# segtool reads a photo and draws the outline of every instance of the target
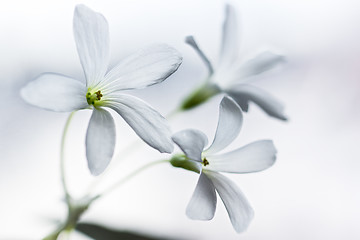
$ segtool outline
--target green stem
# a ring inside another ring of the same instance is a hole
[[[101,193],[92,198],[91,202],[109,193],[138,174],[147,169],[155,165],[162,163],[170,162],[170,160],[166,159],[164,160],[160,160],[154,161],[144,165],[141,167],[135,170],[124,178],[120,180],[113,185],[108,188]]]
[[[156,165],[161,163],[170,162],[170,160],[160,160],[151,162],[137,169],[124,178],[117,182],[113,185],[108,188],[102,193],[95,196],[96,197],[89,198],[86,196],[83,198],[78,200],[74,200],[69,193],[66,181],[65,172],[65,146],[66,138],[69,126],[75,112],[72,112],[69,116],[67,120],[63,131],[61,143],[60,160],[61,179],[63,187],[66,197],[66,201],[68,208],[68,213],[67,218],[63,224],[61,225],[54,231],[42,239],[45,240],[56,240],[64,234],[68,234],[75,229],[77,223],[84,212],[86,212],[92,203],[94,201],[101,197],[110,192],[141,172],[152,166]]]
[[[68,234],[75,229],[77,223],[82,215],[89,207],[91,203],[91,199],[84,198],[77,201],[75,201],[71,199],[70,200],[68,204],[68,215],[66,221],[61,225],[54,231],[44,238],[42,239],[45,240],[56,240],[58,239],[60,235],[65,236],[62,234]]]
[[[82,199],[79,201],[74,201],[69,193],[66,181],[65,166],[65,147],[66,139],[70,123],[75,113],[76,112],[72,112],[69,116],[65,124],[63,132],[61,141],[60,154],[60,164],[61,180],[66,199],[66,203],[68,207],[68,213],[66,221],[61,225],[54,231],[45,237],[44,240],[55,240],[59,238],[64,232],[68,232],[72,231],[75,227],[82,214],[89,208],[90,202],[86,199]]]
[[[65,172],[65,143],[68,130],[70,123],[75,113],[76,112],[72,112],[69,116],[67,120],[63,131],[61,143],[60,156],[60,162],[61,180],[62,184],[66,199],[67,204],[69,205],[70,203],[71,198],[67,187]]]

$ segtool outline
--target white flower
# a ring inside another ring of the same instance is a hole
[[[253,102],[263,109],[269,115],[278,119],[287,120],[283,112],[284,110],[283,104],[265,91],[248,83],[251,77],[260,74],[273,68],[284,61],[284,57],[270,52],[263,52],[252,59],[242,64],[239,57],[239,46],[238,29],[235,9],[231,5],[226,5],[226,15],[223,27],[223,31],[219,62],[215,71],[211,63],[205,55],[200,49],[192,36],[186,37],[186,42],[195,49],[207,66],[210,74],[209,78],[205,85],[196,93],[185,101],[183,108],[191,108],[202,102],[206,101],[210,97],[220,92],[223,92],[232,97],[241,107],[243,111],[248,111],[248,107],[249,101]]]
[[[237,136],[241,128],[242,122],[242,113],[240,107],[230,98],[224,97],[220,105],[219,121],[213,142],[210,147],[205,150],[203,149],[207,144],[207,138],[205,134],[197,130],[184,130],[173,135],[172,139],[182,150],[186,155],[182,161],[180,156],[176,159],[180,161],[172,163],[175,167],[180,167],[200,173],[200,177],[194,192],[186,210],[187,216],[192,219],[201,220],[209,220],[213,218],[215,211],[217,199],[215,191],[219,194],[228,212],[229,217],[234,228],[238,232],[245,231],[253,217],[253,211],[245,197],[236,184],[218,172],[237,173],[248,173],[261,171],[273,165],[276,158],[276,150],[271,140],[262,140],[251,143],[245,146],[226,153],[218,153],[230,144]]]
[[[86,154],[90,171],[93,175],[97,175],[104,171],[113,156],[115,141],[115,127],[113,117],[104,107],[111,108],[121,116],[134,130],[138,136],[151,146],[162,152],[172,152],[173,146],[171,139],[171,132],[165,118],[144,102],[136,97],[125,94],[125,90],[143,88],[161,82],[174,73],[182,62],[182,58],[176,50],[166,45],[155,45],[141,50],[125,58],[112,69],[108,70],[110,53],[108,24],[103,15],[95,12],[83,5],[79,5],[75,8],[74,17],[74,35],[78,53],[85,75],[86,83],[66,76],[54,73],[44,73],[31,82],[21,90],[21,96],[30,104],[49,110],[64,112],[82,109],[92,109],[93,111],[88,127],[86,137]]]

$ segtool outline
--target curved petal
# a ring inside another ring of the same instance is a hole
[[[74,34],[77,49],[87,82],[87,88],[95,85],[101,81],[106,73],[109,62],[109,36],[108,23],[102,14],[95,12],[84,5],[77,5],[75,9],[73,22]]]
[[[113,99],[109,100],[106,106],[111,108],[117,112],[133,129],[139,137],[143,139],[147,144],[161,152],[171,153],[174,147],[171,138],[171,133],[170,128],[165,118],[161,115],[155,110],[143,101],[135,97],[127,95],[121,94],[113,95]]]
[[[185,42],[191,46],[198,54],[206,66],[208,70],[210,76],[211,75],[214,73],[214,70],[210,61],[201,49],[200,49],[193,36],[187,36],[185,40]]]
[[[276,152],[277,152],[273,143],[271,140],[261,140],[249,144],[245,146],[230,152],[222,154],[217,155],[207,156],[207,160],[209,161],[209,165],[206,166],[206,170],[207,169],[219,172],[240,173],[245,173],[256,172],[264,170],[268,168],[273,165],[276,159]]]
[[[253,58],[242,64],[235,74],[236,80],[261,74],[274,68],[280,64],[285,62],[285,57],[268,51],[266,51],[259,54]]]
[[[213,218],[216,208],[217,199],[216,197],[215,188],[211,180],[203,173],[201,173],[197,185],[189,203],[186,210],[186,214],[190,219],[199,220],[210,220]]]
[[[176,71],[182,62],[182,58],[179,52],[170,46],[164,44],[160,44],[147,47],[138,51],[124,59],[106,74],[104,82],[101,85],[106,92],[111,92],[128,89],[142,88],[159,83],[163,81]]]
[[[245,231],[249,225],[254,215],[253,209],[251,207],[244,195],[234,182],[231,181],[231,180],[219,173],[210,171],[203,172],[211,179],[214,185],[216,190],[220,196],[227,210],[229,217],[234,228],[238,233]]]
[[[243,104],[247,102],[251,101],[258,105],[261,108],[269,115],[276,118],[283,120],[287,120],[287,118],[284,114],[284,106],[281,102],[271,95],[265,91],[259,88],[250,85],[244,84],[240,84],[235,86],[230,90],[226,91],[227,94],[231,96],[234,100],[240,104]]]
[[[49,110],[63,112],[67,112],[85,108],[89,106],[88,105],[85,97],[86,93],[86,85],[79,81],[63,75],[52,73],[44,73],[39,76],[34,80],[30,82],[24,87],[22,88],[20,93],[23,99],[27,102],[35,106]]]
[[[222,150],[232,142],[238,135],[240,131],[242,125],[243,119],[242,112],[239,106],[233,100],[228,97],[224,97],[220,103],[219,112],[219,119],[217,128],[214,139],[212,144],[205,152],[206,156],[210,155]]]
[[[88,127],[86,137],[86,153],[88,164],[91,174],[95,175],[99,175],[103,172],[110,162],[112,158],[114,150],[116,138],[115,126],[113,118],[109,112],[103,109],[98,109],[94,108]]]
[[[176,133],[172,136],[172,140],[177,144],[189,159],[201,162],[201,155],[204,148],[207,144],[207,138],[205,134],[200,131],[191,129],[187,130],[184,130]]]
[[[219,69],[224,68],[222,67],[226,68],[233,63],[235,62],[238,57],[239,49],[240,44],[238,36],[238,29],[236,12],[233,6],[229,5],[226,5],[225,12],[225,19],[223,25],[222,40],[220,52],[220,56]]]
[[[236,102],[240,107],[241,108],[243,112],[248,112],[249,106],[249,101],[247,99],[243,98],[241,98],[240,94],[239,96],[235,94],[227,92],[229,96],[231,96]]]

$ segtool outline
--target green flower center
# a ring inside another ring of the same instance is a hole
[[[86,98],[89,105],[94,105],[95,107],[96,103],[97,103],[101,100],[102,99],[100,98],[104,96],[102,95],[100,90],[99,90],[95,92],[91,92],[91,90],[88,90],[87,95],[86,93]]]

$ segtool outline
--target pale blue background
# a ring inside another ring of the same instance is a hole
[[[281,70],[275,71],[253,81],[284,101],[290,121],[285,123],[269,118],[254,105],[250,106],[250,112],[246,114],[244,127],[239,137],[229,149],[260,139],[273,139],[279,152],[276,164],[266,172],[243,175],[228,175],[240,186],[255,210],[255,217],[247,232],[239,235],[233,230],[224,207],[220,200],[214,220],[207,222],[191,221],[185,215],[185,209],[197,181],[197,175],[164,165],[156,167],[134,179],[93,206],[82,219],[113,227],[168,236],[179,236],[191,239],[355,239],[359,239],[360,203],[360,155],[359,151],[360,133],[360,2],[355,0],[243,0],[233,2],[241,17],[241,54],[245,59],[264,49],[270,49],[288,56],[289,63]],[[185,0],[61,1],[1,1],[0,6],[0,87],[1,91],[0,144],[0,239],[39,239],[55,227],[51,222],[65,216],[65,206],[62,202],[58,157],[61,133],[67,114],[44,111],[25,104],[18,96],[19,88],[42,71],[57,72],[79,78],[83,77],[72,34],[73,9],[77,3],[84,3],[91,8],[104,14],[110,24],[112,64],[140,47],[157,42],[169,43],[183,53],[184,61],[178,72],[162,84],[135,93],[165,115],[206,75],[206,69],[193,50],[182,42],[186,35],[193,34],[202,48],[210,58],[215,60],[218,53],[225,1]],[[83,111],[75,117],[69,140],[67,165],[72,192],[80,194],[82,190],[92,179],[87,170],[84,155],[84,135],[91,111]],[[219,96],[206,104],[171,121],[173,131],[191,127],[201,129],[212,139],[216,127]],[[116,169],[107,181],[149,161],[165,157],[146,146],[134,158],[125,159],[120,165],[116,159],[112,167]],[[117,149],[123,148],[137,138],[121,118],[116,117],[118,132]],[[87,239],[80,235],[74,235],[72,239]]]

